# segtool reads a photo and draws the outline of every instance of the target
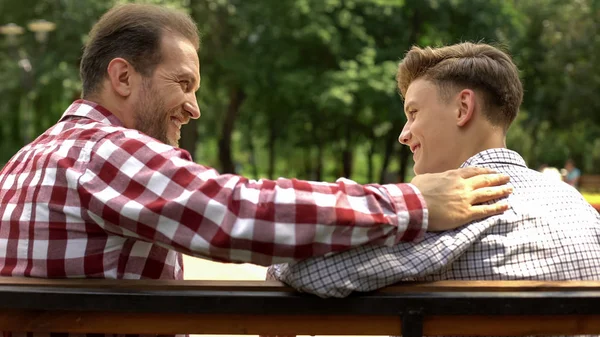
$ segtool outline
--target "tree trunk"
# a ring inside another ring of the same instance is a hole
[[[398,179],[399,182],[404,182],[406,181],[406,177],[408,162],[409,156],[411,152],[408,146],[403,145],[400,149],[398,158],[399,162]]]
[[[198,130],[198,120],[191,119],[187,125],[183,127],[181,131],[180,148],[181,148],[187,151],[191,154],[192,158],[194,158],[197,149],[198,137],[199,139]]]
[[[532,150],[536,149],[539,142],[539,127],[541,123],[538,121],[536,121],[531,129],[531,134],[532,140],[531,145],[531,149],[529,152],[533,157],[533,163],[535,164],[534,168],[536,169],[542,164],[540,161],[539,157],[536,152]],[[524,158],[527,162],[531,163],[531,158]],[[544,163],[547,164],[549,163]]]
[[[389,137],[386,137],[383,160],[382,165],[380,172],[379,179],[379,183],[381,184],[385,183],[385,179],[387,171],[387,167],[388,167],[394,144],[393,142],[389,140]]]
[[[353,157],[352,136],[350,124],[346,126],[344,150],[342,152],[342,176],[348,179],[351,179],[352,171]]]
[[[235,166],[232,159],[231,150],[231,137],[234,129],[235,121],[237,118],[239,110],[245,98],[244,92],[240,89],[236,87],[231,90],[230,95],[230,101],[226,113],[222,128],[221,134],[218,142],[219,148],[219,158],[221,166],[221,172],[226,173],[235,173]]]
[[[258,179],[258,170],[256,162],[256,150],[252,137],[250,136],[251,137],[247,137],[248,141],[248,145],[250,153],[250,162],[252,173],[254,179]]]
[[[367,160],[368,160],[367,164],[368,166],[367,179],[369,183],[372,183],[374,178],[374,162],[375,146],[374,144],[375,140],[373,138],[370,142],[370,143]]]
[[[268,175],[269,179],[274,179],[275,163],[275,149],[276,131],[273,125],[271,125],[269,129],[268,148],[269,157],[268,164]]]
[[[347,147],[347,148],[342,151],[343,174],[343,177],[350,179],[351,179],[352,171],[352,167],[353,155],[352,150]]]
[[[323,180],[322,176],[323,166],[323,146],[320,142],[318,146],[317,144],[317,161],[315,171],[315,178],[314,176],[315,181],[321,181]]]
[[[380,170],[379,179],[379,183],[382,184],[386,182],[387,171],[390,161],[391,157],[394,152],[394,147],[395,147],[398,129],[401,125],[400,122],[395,122],[391,129],[387,133],[384,137],[384,150],[382,166]]]
[[[304,179],[311,180],[312,178],[313,164],[314,164],[312,158],[312,148],[310,147],[304,147],[306,148],[302,151],[303,155],[303,163],[304,165],[302,175],[303,175],[302,179]]]

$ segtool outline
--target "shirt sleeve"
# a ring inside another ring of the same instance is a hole
[[[426,233],[423,241],[416,243],[401,243],[392,247],[380,247],[369,245],[350,250],[326,257],[315,257],[294,263],[273,265],[266,271],[270,278],[279,280],[303,292],[315,294],[321,297],[345,297],[355,291],[372,291],[402,281],[408,281],[422,278],[435,273],[440,273],[447,268],[479,239],[495,222],[495,218],[489,218],[481,222],[476,222],[452,231],[441,233]]]
[[[427,227],[427,210],[422,196],[416,188],[409,184],[385,185],[360,185],[344,178],[334,183],[311,182],[293,179],[261,180],[249,180],[238,175],[220,174],[210,168],[194,163],[187,152],[161,143],[134,130],[113,132],[101,140],[90,151],[90,158],[77,183],[86,221],[94,222],[107,231],[117,235],[155,243],[191,255],[229,262],[247,262],[262,265],[285,262],[336,252],[369,243],[390,246],[402,241],[414,241],[422,238]]]

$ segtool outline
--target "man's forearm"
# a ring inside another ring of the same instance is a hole
[[[360,185],[348,180],[341,180],[336,183],[321,183],[291,179],[265,180],[254,181],[235,175],[222,175],[211,169],[191,162],[184,153],[160,144],[152,146],[153,152],[145,153],[137,152],[135,159],[126,153],[116,153],[131,148],[145,148],[147,140],[129,139],[106,139],[96,147],[97,155],[89,165],[90,169],[79,179],[81,195],[99,225],[114,234],[150,241],[157,241],[164,246],[192,255],[203,256],[223,261],[246,262],[263,265],[291,261],[337,252],[368,243],[392,245],[402,240],[413,240],[420,237],[426,228],[427,218],[423,211],[424,203],[417,190],[407,185]],[[119,170],[110,175],[97,176],[90,172],[100,172],[108,163]],[[160,173],[151,168],[150,163],[161,162]]]

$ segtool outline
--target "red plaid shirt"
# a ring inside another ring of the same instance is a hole
[[[285,262],[334,252],[369,243],[392,245],[398,242],[419,239],[427,227],[427,212],[421,194],[410,184],[386,185],[360,185],[344,179],[334,184],[285,179],[256,181],[229,174],[220,174],[210,168],[194,163],[186,151],[164,144],[135,130],[124,128],[118,119],[107,110],[89,101],[78,100],[69,107],[59,122],[17,153],[0,172],[0,276],[24,276],[50,278],[78,277],[128,279],[182,279],[182,253],[220,261],[247,262],[262,265]]]

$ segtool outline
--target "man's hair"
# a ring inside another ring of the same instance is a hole
[[[161,46],[161,38],[165,31],[177,34],[190,41],[197,50],[199,46],[199,38],[196,24],[189,15],[179,11],[155,5],[139,4],[127,4],[125,5],[117,6],[106,12],[94,26],[89,35],[89,41],[85,47],[80,66],[80,74],[83,85],[83,97],[95,94],[99,89],[107,73],[108,66],[112,59],[119,57],[124,59],[131,63],[133,67],[145,77],[151,76],[157,65],[162,61]]]
[[[482,94],[483,98],[483,114],[493,125],[502,126],[506,131],[515,118],[521,104],[523,96],[523,88],[519,77],[518,70],[508,54],[488,44],[467,42],[439,48],[426,48],[412,47],[400,64],[397,75],[397,82],[400,93],[404,97],[409,86],[413,81],[420,78],[436,83],[441,98],[447,101],[452,95],[463,89],[471,89]]]

